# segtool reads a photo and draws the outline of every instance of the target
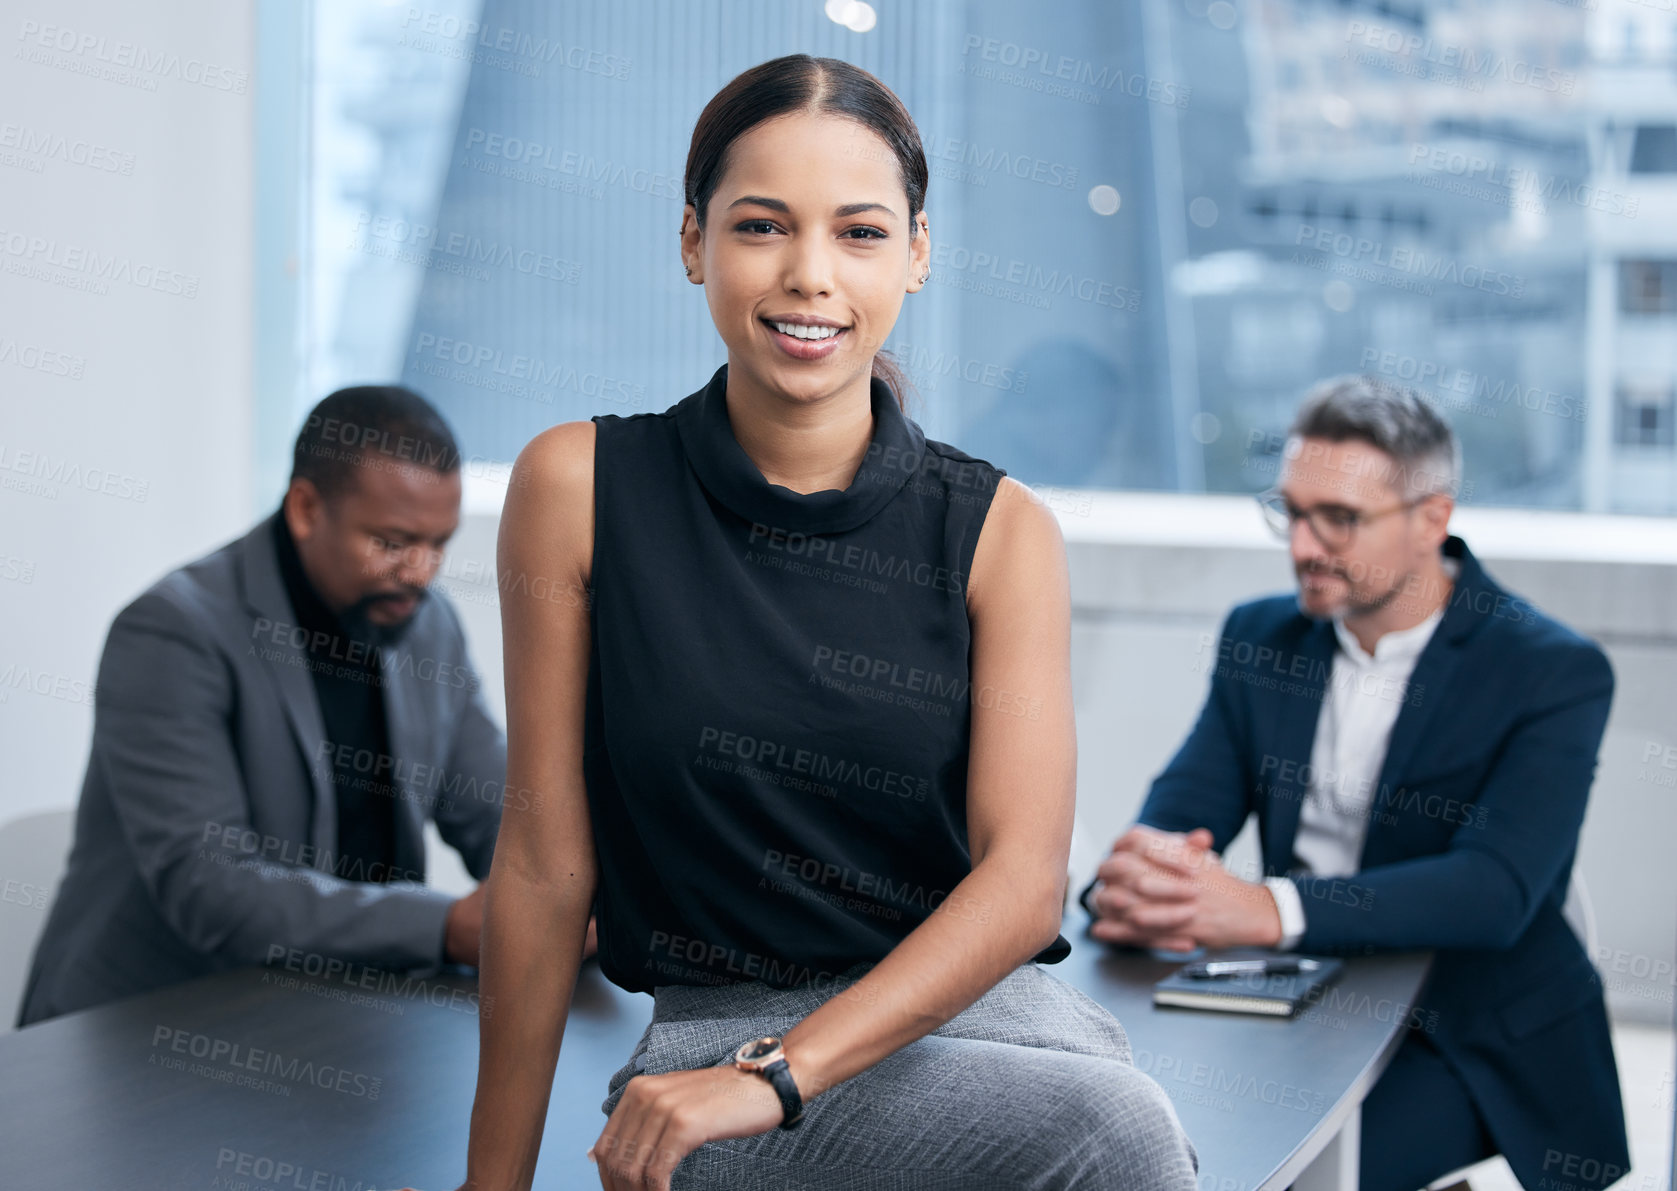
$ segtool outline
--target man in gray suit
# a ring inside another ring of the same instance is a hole
[[[400,969],[478,960],[482,887],[460,900],[425,886],[424,824],[431,819],[477,880],[487,876],[504,800],[539,807],[535,791],[506,790],[506,738],[487,713],[455,609],[428,588],[460,516],[460,456],[446,423],[422,397],[398,386],[364,386],[335,392],[312,410],[295,444],[292,479],[281,507],[245,536],[163,577],[118,614],[106,639],[97,678],[94,733],[67,871],[35,954],[17,1024],[21,1025],[226,968],[276,962],[310,971],[337,961]]]

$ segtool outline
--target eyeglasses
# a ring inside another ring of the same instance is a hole
[[[1359,527],[1386,515],[1414,507],[1428,497],[1414,498],[1381,510],[1365,511],[1334,505],[1314,506],[1305,510],[1295,506],[1278,490],[1270,490],[1255,496],[1267,524],[1280,539],[1290,540],[1294,522],[1302,518],[1324,548],[1333,551],[1344,549],[1352,542]]]

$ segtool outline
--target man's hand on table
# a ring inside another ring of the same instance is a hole
[[[478,965],[483,919],[484,888],[481,884],[468,895],[455,901],[448,909],[445,922],[445,957],[448,962],[474,966]]]
[[[1097,914],[1089,929],[1093,936],[1103,941],[1164,950],[1190,950],[1199,946],[1215,949],[1237,946],[1275,946],[1281,940],[1281,920],[1272,895],[1262,883],[1245,881],[1229,873],[1211,847],[1212,833],[1203,827],[1187,833],[1168,832],[1137,825],[1120,837],[1096,873],[1100,881],[1089,899]]]

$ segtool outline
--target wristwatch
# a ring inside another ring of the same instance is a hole
[[[801,1119],[803,1108],[802,1099],[783,1051],[781,1036],[763,1036],[744,1043],[735,1051],[734,1064],[738,1069],[761,1075],[769,1081],[780,1099],[783,1109],[783,1120],[779,1128],[791,1128]]]

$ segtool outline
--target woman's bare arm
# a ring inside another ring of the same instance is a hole
[[[565,1022],[580,964],[598,874],[581,764],[585,695],[590,647],[589,585],[593,534],[594,423],[585,421],[555,425],[527,444],[514,466],[499,529],[497,564],[500,586],[508,729],[507,787],[524,796],[507,798],[486,890],[480,965],[480,1062],[470,1129],[466,1191],[523,1191],[531,1187]]]
[[[1005,476],[984,522],[968,581],[968,608],[972,627],[971,682],[972,725],[967,798],[969,844],[974,866],[929,916],[847,992],[831,998],[787,1033],[782,1041],[795,1080],[807,1100],[951,1020],[1008,973],[1054,941],[1062,918],[1075,796],[1076,744],[1070,668],[1070,583],[1062,536],[1053,514],[1033,492]]]

